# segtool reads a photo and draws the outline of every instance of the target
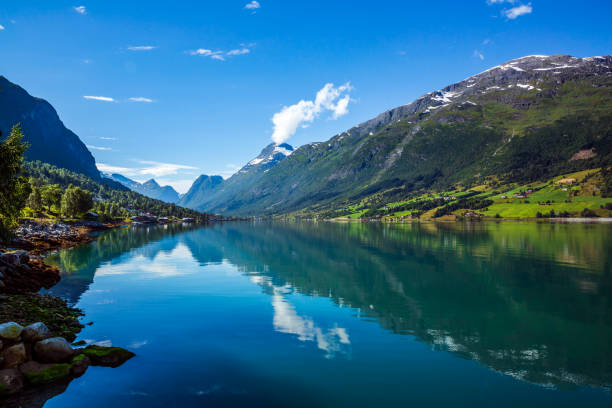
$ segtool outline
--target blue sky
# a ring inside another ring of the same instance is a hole
[[[322,141],[390,108],[411,102],[422,94],[435,90],[508,60],[530,54],[568,54],[580,57],[608,54],[612,51],[612,1],[493,0],[453,1],[254,1],[123,1],[3,0],[0,9],[0,74],[54,105],[66,126],[75,131],[90,148],[99,164],[141,181],[153,177],[184,192],[199,174],[229,175],[252,158],[274,138],[297,146],[314,141]]]

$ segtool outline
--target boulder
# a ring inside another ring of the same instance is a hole
[[[18,339],[21,334],[23,327],[15,322],[8,322],[6,323],[0,324],[0,338],[7,340],[14,340]]]
[[[23,388],[23,379],[22,375],[20,371],[16,369],[4,369],[0,371],[0,396],[4,396],[14,394],[22,390]]]
[[[2,353],[3,361],[3,368],[14,368],[27,361],[27,356],[26,349],[23,343],[19,343],[5,349]]]
[[[25,327],[22,332],[21,335],[24,342],[34,343],[52,337],[51,332],[45,324],[41,322],[37,322]]]
[[[79,377],[84,374],[91,363],[91,360],[84,354],[80,354],[72,359],[71,364],[71,374],[75,377]]]
[[[62,380],[68,378],[71,372],[71,364],[64,363],[48,364],[42,364],[35,361],[29,361],[18,368],[23,375],[27,383],[36,386],[50,383]]]
[[[74,354],[74,351],[69,343],[63,337],[53,337],[37,342],[34,346],[34,352],[37,360],[43,363],[55,363],[66,362],[72,358]]]
[[[119,347],[107,347],[95,345],[91,345],[83,349],[83,354],[90,358],[91,361],[91,365],[97,366],[116,367],[120,366],[126,361],[135,356],[135,354]]]
[[[3,260],[9,264],[18,265],[27,263],[29,261],[29,257],[27,251],[15,251],[17,252],[6,253],[2,255]]]

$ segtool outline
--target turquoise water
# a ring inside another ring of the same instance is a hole
[[[86,375],[72,382],[65,392],[48,400],[46,407],[291,406],[502,406],[612,406],[612,227],[607,225],[564,225],[513,223],[391,225],[373,224],[303,223],[253,224],[244,222],[201,227],[174,226],[119,229],[102,233],[96,242],[61,252],[48,259],[66,272],[61,282],[50,291],[85,310],[84,322],[93,321],[78,337],[87,342],[118,345],[132,350],[138,355],[118,369],[91,367]]]

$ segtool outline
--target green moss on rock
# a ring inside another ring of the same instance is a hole
[[[84,354],[79,354],[79,355],[73,358],[71,362],[72,364],[77,363],[83,361],[86,357],[86,355]]]
[[[83,350],[83,354],[89,357],[93,365],[114,367],[118,367],[126,361],[135,356],[135,354],[129,351],[119,347],[107,347],[95,345],[90,345]]]
[[[58,364],[42,364],[35,368],[23,370],[24,377],[26,378],[27,382],[33,385],[39,385],[54,382],[68,377],[70,374],[71,364],[60,363]]]

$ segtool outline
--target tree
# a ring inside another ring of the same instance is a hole
[[[30,182],[31,186],[31,192],[28,198],[27,205],[36,213],[40,212],[42,208],[42,204],[41,189],[38,185],[31,180]]]
[[[62,189],[59,184],[50,184],[44,186],[41,192],[42,201],[44,205],[46,205],[49,212],[50,212],[53,205],[58,206],[62,197]]]
[[[93,205],[93,201],[91,192],[82,189],[71,184],[68,187],[61,198],[61,211],[63,215],[70,217],[75,217],[83,214],[90,210]]]
[[[12,128],[10,135],[5,140],[0,143],[0,239],[5,240],[9,239],[11,235],[11,230],[17,226],[19,217],[30,192],[30,188],[27,177],[19,176],[21,171],[24,155],[28,147],[27,143],[23,142],[23,134],[18,124]]]

